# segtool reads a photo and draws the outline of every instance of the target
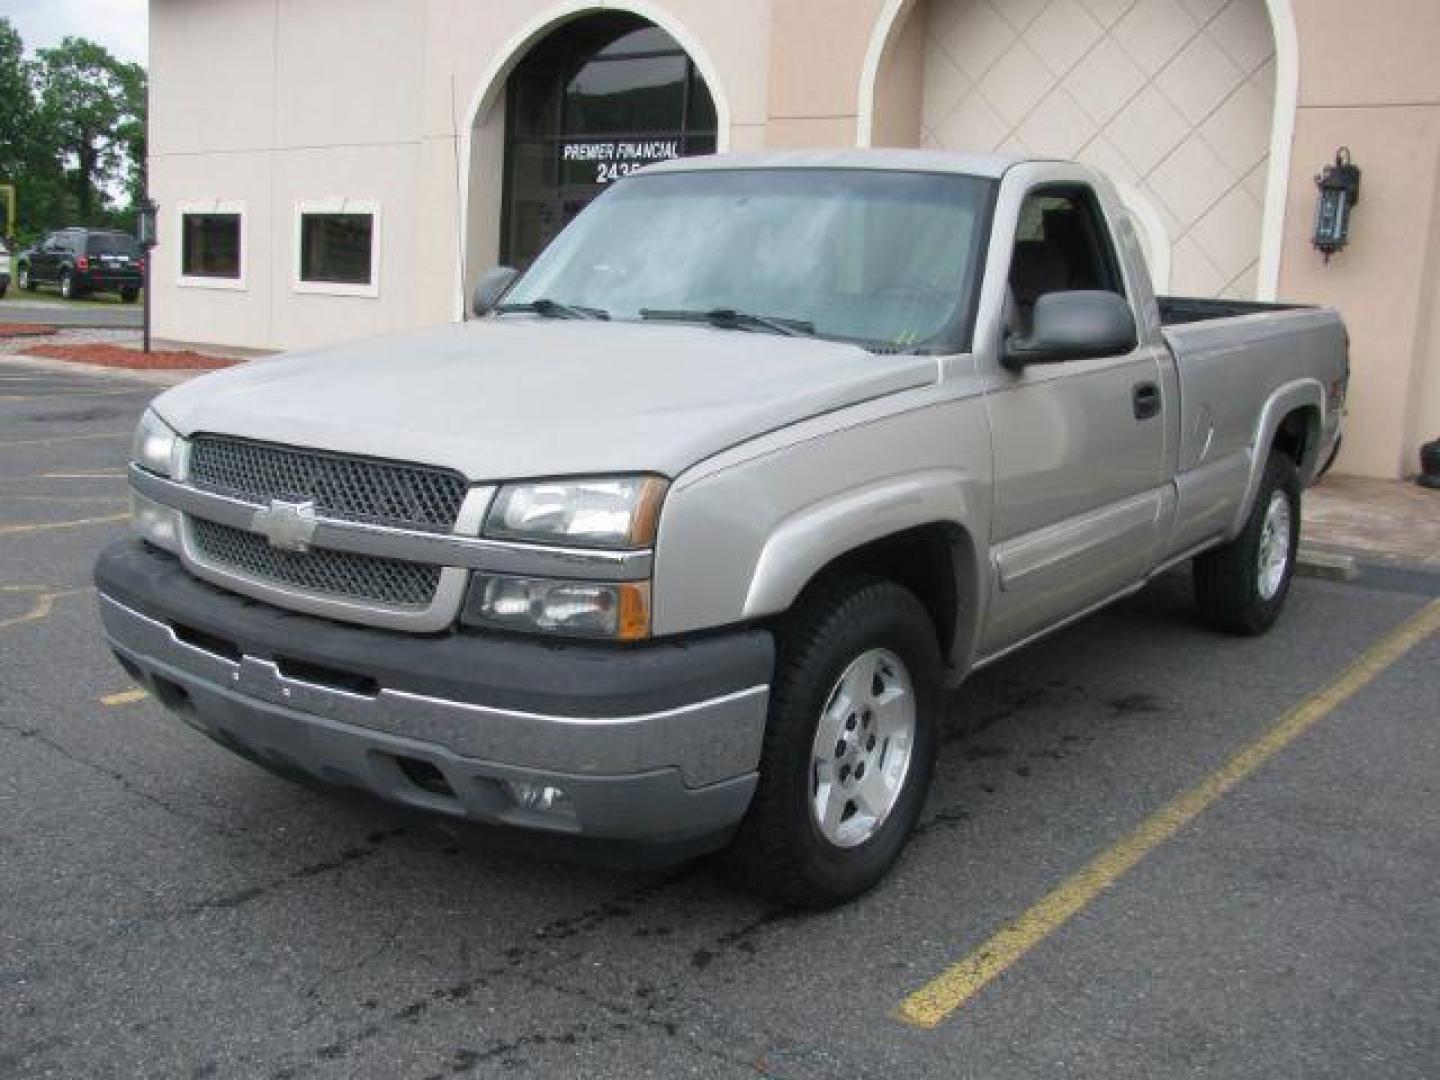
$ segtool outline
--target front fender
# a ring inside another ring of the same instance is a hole
[[[966,476],[957,470],[941,469],[890,478],[842,493],[801,510],[784,519],[763,544],[742,610],[745,618],[756,618],[785,611],[819,570],[845,554],[871,542],[912,528],[939,523],[957,526],[974,518],[965,494]]]

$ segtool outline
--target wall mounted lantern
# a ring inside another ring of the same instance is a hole
[[[1343,146],[1337,150],[1333,164],[1325,166],[1315,180],[1319,191],[1314,229],[1313,244],[1323,255],[1326,263],[1334,253],[1347,246],[1351,209],[1358,204],[1361,175],[1361,169],[1352,163],[1350,149]]]

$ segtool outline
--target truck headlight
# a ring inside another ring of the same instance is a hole
[[[473,577],[462,616],[463,623],[482,628],[628,641],[642,640],[650,634],[650,586],[648,582],[592,582],[477,574]]]
[[[173,477],[175,473],[175,461],[180,443],[178,435],[151,409],[147,409],[142,416],[136,431],[132,447],[132,461],[148,471],[167,477]]]
[[[505,485],[497,495],[485,521],[484,534],[491,538],[567,546],[621,549],[648,547],[654,542],[661,503],[668,485],[664,479],[652,476],[543,481]]]

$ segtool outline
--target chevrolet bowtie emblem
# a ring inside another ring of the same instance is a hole
[[[315,502],[292,503],[273,499],[269,506],[256,511],[252,520],[252,530],[266,537],[272,547],[282,550],[296,552],[308,551],[316,529]]]

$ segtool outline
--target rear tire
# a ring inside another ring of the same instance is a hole
[[[1228,544],[1198,556],[1193,563],[1195,596],[1203,620],[1215,630],[1242,636],[1255,636],[1268,630],[1278,618],[1290,589],[1299,542],[1301,500],[1298,473],[1294,461],[1282,452],[1272,450],[1244,530]]]
[[[138,296],[138,289],[130,288],[125,288],[120,290],[120,298],[125,303],[134,303]]]
[[[933,771],[941,707],[939,650],[930,616],[912,593],[889,580],[868,576],[843,579],[819,589],[785,618],[777,633],[778,656],[756,794],[726,858],[739,883],[791,906],[823,908],[851,899],[878,883],[898,858],[923,807]]]
[[[73,278],[73,276],[68,272],[62,274],[59,284],[61,297],[69,301],[75,299],[77,294]]]
[[[29,268],[27,264],[22,264],[18,270],[18,283],[20,288],[26,291],[33,292],[37,290],[38,286],[31,276]]]

